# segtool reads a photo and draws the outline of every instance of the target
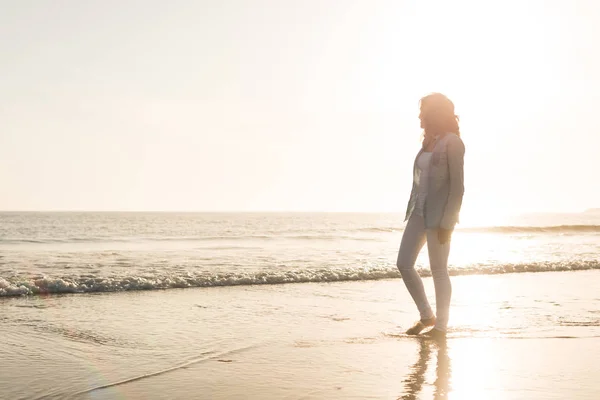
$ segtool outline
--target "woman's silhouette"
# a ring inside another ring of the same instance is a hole
[[[458,118],[455,114],[454,105],[447,97],[439,93],[433,93],[421,99],[419,116],[424,133],[422,147],[415,159],[413,171],[413,184],[406,214],[407,223],[402,239],[398,256],[397,265],[407,288],[417,306],[420,313],[420,320],[405,333],[415,335],[431,325],[435,328],[424,334],[434,338],[443,338],[446,334],[451,296],[451,286],[448,270],[448,261],[451,235],[458,220],[464,192],[463,163],[465,148],[460,136]],[[436,298],[436,315],[432,310],[427,299],[421,279],[414,267],[417,256],[427,241],[431,272],[434,282]]]

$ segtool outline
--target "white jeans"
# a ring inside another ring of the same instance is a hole
[[[436,312],[437,316],[435,328],[443,331],[447,329],[452,288],[448,272],[448,259],[450,248],[450,242],[443,244],[439,242],[437,229],[425,229],[424,218],[413,212],[404,231],[398,256],[397,265],[403,280],[420,313],[421,319],[427,319],[435,316],[427,299],[422,281],[414,266],[419,253],[426,241],[429,255],[430,266],[435,288],[436,302]]]

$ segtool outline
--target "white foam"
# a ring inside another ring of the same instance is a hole
[[[375,267],[335,269],[307,269],[270,271],[261,271],[253,273],[216,273],[158,274],[151,276],[88,276],[56,277],[48,276],[40,278],[0,278],[0,296],[14,296],[63,293],[114,292],[123,291],[199,287],[231,286],[320,282],[332,282],[388,279],[399,278],[400,275],[396,268],[389,266]],[[451,268],[449,273],[454,276],[461,275],[486,275],[512,273],[585,270],[600,269],[600,263],[592,260],[566,263],[536,263],[512,265]],[[431,276],[429,269],[423,269],[419,271],[422,276]]]

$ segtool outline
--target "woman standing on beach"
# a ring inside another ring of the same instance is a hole
[[[420,320],[405,333],[412,335],[416,335],[426,328],[434,326],[426,335],[435,338],[445,338],[452,290],[448,270],[448,260],[452,232],[458,220],[464,192],[463,164],[465,148],[460,136],[458,118],[455,114],[454,105],[447,97],[439,93],[433,93],[421,99],[419,116],[424,134],[422,146],[415,160],[413,174],[413,185],[406,213],[407,224],[402,239],[398,256],[397,265],[403,280],[420,313]],[[422,281],[414,267],[417,256],[427,241],[431,272],[434,281],[436,300],[436,314],[434,314],[427,299]]]

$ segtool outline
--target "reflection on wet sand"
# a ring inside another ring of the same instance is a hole
[[[433,350],[437,349],[437,356],[436,377],[433,384],[434,388],[434,399],[446,399],[450,388],[451,367],[446,342],[436,342],[425,339],[419,341],[419,351],[417,360],[410,368],[411,372],[407,376],[404,381],[405,387],[405,393],[398,398],[398,400],[416,400],[423,387],[426,379],[426,374]]]

